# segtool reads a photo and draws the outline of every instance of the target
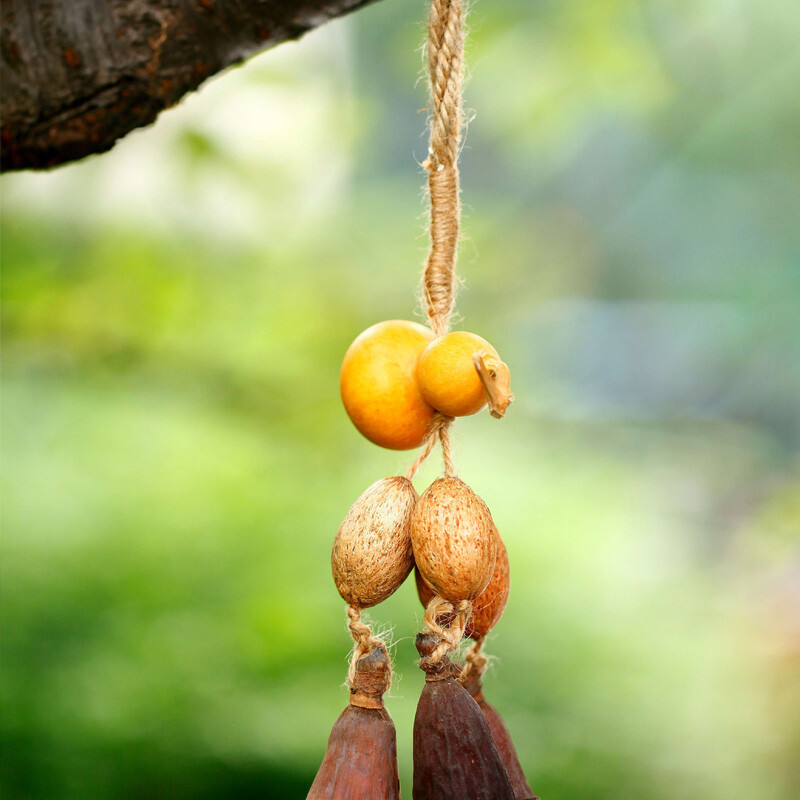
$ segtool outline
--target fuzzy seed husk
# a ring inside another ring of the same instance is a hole
[[[490,581],[495,565],[498,535],[488,507],[475,492],[460,479],[453,477],[444,477],[436,480],[427,488],[418,501],[411,519],[411,536],[414,558],[422,577],[438,595],[450,601],[475,600],[484,590]]]
[[[409,480],[399,475],[376,481],[354,503],[341,525],[333,545],[331,561],[334,580],[341,597],[349,604],[359,608],[368,608],[385,600],[403,583],[414,565],[410,534],[410,520],[419,496]]]
[[[486,636],[500,620],[507,604],[510,587],[510,575],[508,555],[502,539],[498,534],[495,567],[488,585],[484,590],[473,602],[472,615],[464,628],[464,636],[477,640]],[[415,577],[417,592],[421,603],[425,609],[435,595],[434,590],[430,587],[416,568]],[[451,623],[454,615],[450,614],[439,619],[446,624]]]

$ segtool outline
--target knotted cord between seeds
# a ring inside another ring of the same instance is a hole
[[[386,656],[387,665],[385,690],[389,688],[392,676],[391,661],[385,642],[373,634],[372,630],[361,619],[361,610],[351,605],[347,606],[348,627],[354,642],[354,647],[348,671],[348,684],[352,690],[355,685],[356,666],[362,656],[370,653],[377,647],[381,648]]]
[[[421,659],[420,667],[436,665],[450,652],[459,648],[464,632],[472,613],[472,602],[467,600],[461,600],[454,604],[437,595],[429,603],[426,609],[423,621],[428,630],[439,638],[440,642],[427,658]],[[447,619],[449,624],[443,625],[439,619]]]

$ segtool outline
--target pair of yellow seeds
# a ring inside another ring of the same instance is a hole
[[[485,407],[494,382],[507,390],[508,370],[493,347],[484,339],[472,333],[461,331],[452,332],[436,337],[430,329],[411,321],[391,320],[373,325],[358,336],[347,350],[341,370],[340,389],[346,411],[358,430],[373,443],[391,449],[404,450],[422,446],[436,412],[452,417],[472,415]]]

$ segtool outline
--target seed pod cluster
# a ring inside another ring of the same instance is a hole
[[[435,593],[449,601],[474,600],[486,589],[494,571],[497,550],[498,534],[488,507],[469,486],[456,477],[443,477],[434,481],[419,498],[411,519],[410,533],[415,561],[421,575]]]
[[[352,609],[347,609],[357,650],[364,645],[357,631],[358,609],[369,608],[388,598],[400,586],[416,563],[417,592],[426,607],[435,594],[453,604],[472,600],[473,614],[464,633],[480,641],[503,615],[511,582],[507,552],[484,501],[461,480],[450,475],[436,480],[419,497],[409,479],[395,475],[375,482],[355,501],[338,530],[331,553],[332,572],[339,594]],[[479,706],[457,680],[441,647],[453,645],[438,634],[419,634],[417,644],[427,676],[414,724],[414,800],[463,800],[470,797],[486,800],[528,800],[532,797],[503,723],[491,706]],[[358,660],[354,676],[351,671],[351,703],[334,725],[324,759],[307,800],[399,800],[395,729],[383,707],[384,673],[389,668],[385,650],[378,648]]]
[[[397,760],[395,727],[387,711],[383,708],[382,697],[388,665],[384,651],[379,647],[370,654],[361,658],[358,663],[350,703],[337,720],[332,730],[325,755],[306,800],[400,800],[399,776]]]
[[[486,636],[501,618],[507,604],[510,587],[510,574],[508,554],[502,539],[498,533],[495,567],[488,585],[484,590],[473,602],[473,613],[464,630],[464,636],[478,640]],[[418,596],[423,607],[427,607],[435,593],[422,576],[418,568],[415,568],[415,579]],[[453,614],[444,617],[441,621],[446,624],[451,624]]]
[[[413,567],[413,558],[410,533],[410,522],[418,496],[410,481],[399,475],[376,481],[354,503],[341,525],[334,542],[331,557],[333,577],[339,592],[345,602],[358,608],[368,608],[385,600],[401,585]]]

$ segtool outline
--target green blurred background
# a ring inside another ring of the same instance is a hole
[[[303,798],[320,762],[331,726],[344,705],[349,636],[329,571],[331,539],[350,504],[372,481],[405,468],[415,454],[382,451],[359,437],[339,405],[339,360],[354,335],[377,320],[418,315],[415,294],[426,247],[422,162],[426,148],[421,52],[425,3],[385,0],[229,71],[108,154],[47,173],[2,178],[3,307],[2,788],[3,798]],[[463,153],[464,229],[459,325],[490,338],[510,365],[517,401],[501,424],[482,413],[455,426],[459,473],[487,501],[509,548],[513,579],[509,608],[487,647],[496,658],[485,682],[487,697],[506,717],[533,788],[546,800],[792,800],[800,795],[800,6],[795,0],[483,1],[472,9],[467,104],[474,112]],[[404,797],[410,797],[411,725],[421,683],[412,641],[422,610],[409,583],[370,614],[379,628],[393,630],[397,673],[388,707],[396,723]],[[438,472],[436,456],[415,481],[420,491]]]

